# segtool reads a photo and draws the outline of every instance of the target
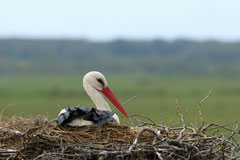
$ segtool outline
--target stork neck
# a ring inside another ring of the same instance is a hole
[[[86,92],[90,97],[96,106],[96,108],[100,110],[104,110],[111,111],[111,109],[109,105],[106,101],[101,93],[96,89],[89,85],[85,86],[84,87],[84,88]]]

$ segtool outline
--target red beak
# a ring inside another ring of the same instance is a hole
[[[116,108],[128,118],[130,117],[128,115],[120,103],[117,98],[114,94],[109,87],[106,87],[102,89],[102,93],[109,99]]]

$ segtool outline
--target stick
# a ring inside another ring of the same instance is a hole
[[[130,151],[134,148],[132,147],[135,147],[137,143],[139,138],[142,134],[144,131],[148,131],[154,133],[157,137],[157,134],[154,129],[150,128],[142,128],[138,133],[133,143],[129,148],[128,151]]]
[[[134,96],[122,104],[121,105],[123,106],[135,99],[137,96],[136,94],[135,96]]]
[[[8,104],[6,107],[1,110],[0,115],[0,121],[2,121],[2,115],[5,110],[9,107],[13,105],[14,104]]]
[[[123,106],[135,99],[137,96],[138,95],[134,96],[125,102],[121,104]],[[113,111],[117,108],[113,108],[112,111]]]
[[[58,104],[56,104],[59,109],[62,110],[61,106]]]
[[[153,120],[146,116],[137,114],[131,114],[128,116],[133,117],[141,117],[146,119],[150,121],[151,122],[153,122],[151,123],[155,125],[156,124]]]
[[[200,132],[204,124],[203,116],[202,115],[201,108],[200,107],[203,102],[209,97],[212,91],[213,90],[210,90],[207,95],[207,96],[202,99],[203,100],[199,102],[198,105],[198,109],[201,122],[201,124],[199,128],[199,132],[198,133]]]
[[[176,101],[176,111],[177,113],[176,114],[180,117],[183,124],[183,129],[181,130],[177,139],[177,141],[181,141],[179,140],[183,137],[183,133],[184,133],[186,129],[186,125],[184,120],[184,116],[183,115],[179,113],[178,100],[177,98]]]

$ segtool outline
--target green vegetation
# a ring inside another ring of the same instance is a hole
[[[81,40],[25,40],[3,39],[0,42],[0,74],[40,74],[68,74],[85,73],[91,70],[99,70],[105,73],[113,73],[117,74],[121,73],[136,74],[168,75],[182,74],[193,75],[220,75],[235,76],[240,74],[240,42],[224,43],[226,42],[208,41],[200,42],[196,41],[184,40],[167,41],[163,40],[143,41],[139,41],[117,40],[109,42],[92,42]]]
[[[161,113],[165,124],[179,119],[176,115],[175,103],[177,98],[179,99],[179,105],[181,113],[187,114],[186,118],[195,123],[199,122],[197,106],[197,102],[207,95],[208,91],[212,89],[212,94],[202,106],[202,110],[204,118],[207,122],[215,122],[222,123],[231,122],[235,120],[240,120],[240,82],[239,84],[240,76],[240,42],[229,42],[180,40],[170,41],[161,40],[143,41],[139,41],[117,40],[109,42],[92,42],[84,40],[42,40],[0,39],[0,109],[8,108],[2,113],[8,117],[16,114],[26,116],[41,114],[49,116],[50,120],[58,115],[59,110],[56,106],[57,103],[63,107],[80,105],[85,106],[94,107],[94,105],[83,90],[81,82],[84,73],[93,70],[98,70],[105,74],[113,91],[117,94],[122,103],[134,96],[138,95],[136,99],[124,106],[129,113],[144,114],[159,122],[159,114]]]
[[[159,114],[162,113],[163,122],[166,123],[178,121],[179,119],[176,115],[176,110],[175,106],[176,100],[178,97],[180,112],[186,115],[186,119],[193,123],[198,123],[199,121],[197,106],[197,102],[206,96],[209,90],[212,89],[213,91],[209,98],[203,103],[202,108],[203,116],[206,122],[212,122],[223,123],[232,122],[235,120],[240,120],[240,106],[240,86],[239,79],[222,79],[224,78],[198,77],[169,77],[139,76],[119,75],[115,76],[106,74],[109,85],[122,103],[124,102],[133,96],[137,95],[137,98],[126,105],[125,107],[128,113],[141,114],[148,116],[159,122]],[[4,117],[10,117],[14,115],[21,115],[26,117],[41,114],[46,115],[51,119],[55,118],[58,114],[59,110],[56,104],[58,104],[63,107],[74,106],[78,104],[83,106],[94,107],[94,105],[83,90],[82,83],[82,75],[77,76],[6,76],[0,78],[0,109],[2,110],[7,107],[3,114]]]

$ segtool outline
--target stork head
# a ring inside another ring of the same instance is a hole
[[[89,85],[94,88],[98,90],[98,91],[102,91],[104,87],[108,86],[107,82],[103,74],[99,72],[95,71],[90,71],[92,72],[88,72],[84,77],[83,80],[83,84],[85,85]]]
[[[128,115],[120,103],[117,98],[108,86],[106,79],[102,73],[95,71],[91,71],[86,74],[83,79],[83,87],[90,86],[98,91],[103,93],[112,103],[118,110],[128,118],[130,117]]]

